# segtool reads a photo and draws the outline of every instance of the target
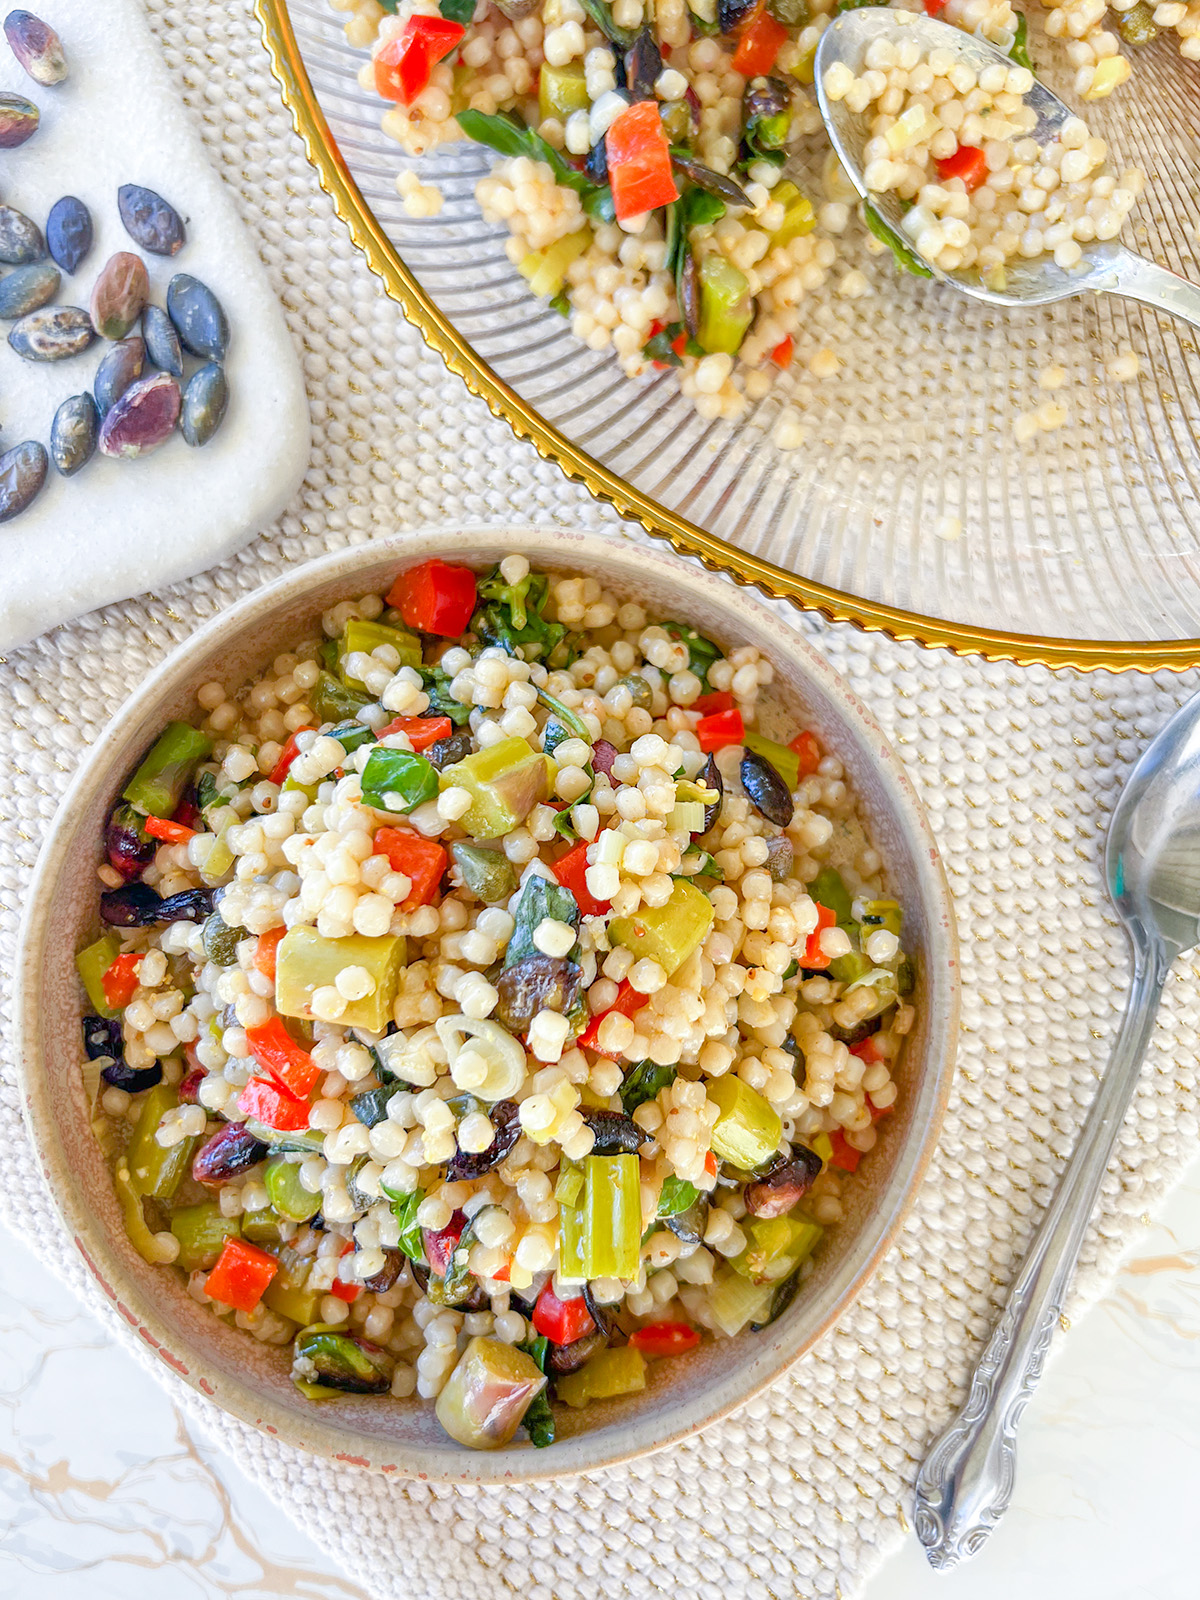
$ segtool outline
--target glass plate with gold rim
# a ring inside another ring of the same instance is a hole
[[[341,18],[320,0],[255,0],[274,71],[320,178],[369,263],[449,366],[542,453],[657,535],[769,593],[894,636],[1020,662],[1088,668],[1180,669],[1200,662],[1200,357],[1189,329],[1115,297],[1002,315],[851,248],[846,263],[865,269],[874,288],[864,299],[839,298],[836,273],[807,301],[791,395],[771,394],[737,422],[703,423],[667,371],[629,380],[610,353],[591,352],[545,302],[534,298],[505,253],[506,229],[483,222],[473,192],[491,157],[477,145],[456,141],[415,162],[379,128],[385,105],[357,83],[365,53],[345,42]],[[1089,126],[1109,141],[1115,160],[1141,165],[1150,183],[1135,212],[1134,246],[1184,275],[1200,276],[1194,172],[1200,170],[1199,65],[1180,58],[1173,34],[1137,52],[1133,82],[1120,94],[1086,107]],[[437,218],[408,217],[395,185],[407,167],[441,188],[445,204]],[[1014,419],[1052,398],[1066,407],[1067,425],[1018,445]],[[785,452],[770,437],[782,403],[798,411],[806,442]],[[1106,374],[1106,361],[1129,347],[1140,355],[1139,376],[1121,383]],[[834,378],[812,378],[805,363],[818,349],[835,351],[841,366]],[[1067,386],[1047,395],[1037,375],[1054,363],[1067,369]]]

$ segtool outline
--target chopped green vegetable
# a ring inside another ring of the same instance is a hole
[[[346,625],[339,641],[337,664],[339,676],[347,687],[365,692],[365,685],[346,671],[345,662],[349,654],[360,653],[369,655],[382,645],[389,645],[399,653],[401,665],[420,667],[422,658],[420,640],[411,633],[381,623],[352,618]]]
[[[561,154],[511,113],[487,114],[472,108],[457,113],[456,119],[467,137],[488,147],[507,157],[523,156],[551,166],[556,183],[573,190],[582,197],[584,213],[597,221],[613,221],[612,197],[609,185],[598,185],[567,162]]]
[[[629,50],[635,42],[637,37],[636,31],[617,24],[613,19],[612,10],[605,0],[581,0],[587,15],[604,36],[623,50]]]
[[[370,727],[351,720],[334,726],[329,731],[329,737],[336,739],[348,754],[371,742],[375,742],[376,734]]]
[[[109,1007],[102,979],[120,952],[120,942],[115,934],[107,933],[78,953],[76,957],[76,965],[78,973],[87,993],[90,1005],[95,1012],[109,1020],[120,1016],[120,1010]]]
[[[700,314],[697,335],[699,344],[708,352],[735,354],[740,347],[754,315],[754,302],[747,277],[721,254],[709,254],[699,264]]]
[[[363,803],[392,814],[405,814],[435,797],[438,792],[438,771],[424,756],[408,751],[378,745],[372,749],[362,776]]]
[[[903,270],[918,276],[931,278],[935,275],[906,244],[900,234],[888,224],[870,201],[864,201],[863,206],[864,219],[870,232],[888,246],[892,253],[898,270]],[[873,5],[877,0],[869,0]]]
[[[157,1240],[146,1223],[141,1194],[132,1183],[127,1165],[122,1158],[114,1170],[114,1188],[121,1207],[126,1232],[135,1249],[145,1260],[154,1265],[162,1265],[162,1260]]]
[[[450,678],[441,666],[423,666],[419,669],[425,691],[429,697],[429,705],[424,715],[432,717],[447,716],[455,726],[463,726],[469,721],[470,707],[457,700],[450,692]]]
[[[741,1331],[748,1323],[761,1321],[768,1317],[776,1286],[769,1284],[755,1284],[727,1266],[721,1266],[708,1291],[708,1310],[719,1331],[728,1337],[732,1337]]]
[[[555,1441],[555,1420],[548,1398],[547,1392],[544,1388],[531,1401],[520,1424],[536,1448],[544,1448]],[[546,1372],[550,1340],[543,1335],[517,1344],[516,1348],[529,1355],[542,1373]]]
[[[241,1236],[251,1242],[261,1245],[279,1244],[282,1240],[281,1220],[278,1214],[273,1208],[268,1206],[252,1212],[244,1212],[241,1219]]]
[[[558,1180],[554,1192],[554,1198],[559,1205],[576,1208],[580,1206],[585,1184],[583,1168],[576,1162],[565,1156],[560,1159]]]
[[[899,937],[902,927],[903,913],[897,901],[890,899],[868,901],[863,907],[862,926],[869,932],[881,927]]]
[[[708,1099],[718,1106],[719,1114],[711,1134],[711,1147],[717,1156],[744,1170],[751,1170],[768,1161],[777,1149],[782,1130],[781,1117],[763,1096],[738,1077],[728,1075],[705,1084]]]
[[[1027,19],[1024,14],[1018,14],[1014,40],[1009,52],[1009,57],[1018,65],[1031,71],[1035,71],[1028,49],[1028,28]],[[1119,14],[1118,26],[1125,38],[1124,29],[1121,25],[1131,14],[1127,11]],[[1152,30],[1148,37],[1153,38],[1158,31],[1153,25],[1153,16],[1150,12]],[[1134,10],[1140,9],[1149,12],[1150,8],[1143,3]],[[1144,42],[1144,40],[1135,40],[1130,42]]]
[[[315,714],[323,722],[336,722],[354,719],[364,706],[371,703],[371,697],[344,684],[329,671],[322,671],[314,688],[310,693],[309,700]]]
[[[164,1116],[179,1105],[177,1089],[164,1081],[146,1092],[126,1153],[126,1160],[131,1186],[138,1195],[165,1201],[172,1199],[190,1165],[198,1139],[193,1137],[186,1138],[167,1148],[159,1145],[155,1136]]]
[[[178,808],[199,763],[210,755],[213,747],[211,739],[199,730],[183,722],[171,722],[146,756],[123,792],[123,797],[139,813],[169,819]]]
[[[294,1222],[305,1222],[315,1215],[321,1206],[321,1195],[309,1193],[300,1181],[298,1164],[281,1159],[268,1162],[263,1179],[271,1204],[280,1215]]]
[[[186,1272],[209,1269],[214,1264],[227,1238],[238,1236],[241,1230],[238,1217],[224,1217],[217,1202],[205,1202],[178,1209],[171,1216],[170,1229],[179,1243],[180,1248],[176,1263]]]
[[[456,22],[465,27],[469,25],[473,19],[475,8],[475,0],[439,0],[439,9],[441,16],[450,21]]]
[[[533,874],[526,881],[519,898],[512,910],[515,925],[505,950],[504,967],[508,969],[527,957],[540,953],[532,938],[539,924],[548,918],[565,923],[574,928],[579,927],[580,913],[576,900],[570,890],[537,874]]]
[[[538,76],[538,105],[540,122],[554,117],[564,122],[574,112],[591,108],[583,62],[574,61],[558,67],[544,61]]]
[[[689,1209],[698,1200],[699,1192],[695,1186],[671,1173],[664,1181],[660,1195],[657,1213],[659,1218],[673,1217]]]
[[[588,1156],[585,1160],[584,1233],[583,1252],[587,1278],[614,1277],[626,1281],[634,1280],[639,1270],[641,1233],[640,1162],[636,1154],[620,1154],[611,1156]]]
[[[771,237],[771,247],[776,248],[789,244],[799,237],[805,236],[813,231],[816,225],[815,213],[811,202],[791,180],[783,180],[771,190],[771,202],[784,205],[785,211],[784,220]]]
[[[775,1217],[751,1217],[743,1219],[741,1225],[747,1241],[745,1249],[728,1263],[736,1272],[758,1284],[776,1284],[790,1276],[811,1253],[823,1234],[823,1228],[797,1212]]]
[[[391,1208],[399,1227],[399,1238],[396,1247],[410,1260],[420,1264],[426,1262],[421,1228],[416,1219],[416,1214],[425,1196],[424,1190],[418,1188],[404,1195],[389,1190],[386,1185],[381,1184],[382,1191],[391,1202]]]
[[[675,641],[685,643],[689,654],[689,668],[700,680],[703,687],[708,688],[708,673],[713,664],[722,656],[722,650],[718,645],[700,634],[693,628],[681,622],[669,620],[661,624],[668,637]]]
[[[559,699],[539,687],[537,691],[539,700],[553,712],[554,716],[567,730],[570,737],[577,738],[591,746],[594,738],[580,716]]]
[[[556,1380],[556,1394],[560,1400],[573,1408],[582,1408],[591,1402],[645,1390],[646,1362],[640,1351],[631,1345],[600,1350],[576,1372]]]
[[[664,1066],[646,1059],[630,1068],[619,1090],[619,1095],[626,1114],[630,1115],[640,1105],[656,1098],[663,1088],[673,1082],[677,1074],[676,1066]]]
[[[402,1085],[393,1082],[355,1095],[351,1098],[350,1105],[357,1120],[368,1128],[373,1127],[386,1119],[388,1103],[396,1094],[402,1091]]]
[[[451,856],[458,868],[464,885],[470,893],[486,904],[492,905],[508,900],[518,887],[515,869],[502,852],[484,848],[456,839],[449,846]]]
[[[839,872],[832,868],[824,867],[807,886],[808,893],[814,901],[832,911],[839,926],[850,926],[853,922],[851,896]]]
[[[530,572],[515,585],[504,581],[498,567],[478,584],[480,604],[471,621],[471,629],[487,644],[501,647],[510,654],[516,654],[519,648],[526,659],[548,655],[565,636],[567,628],[561,623],[545,621],[543,613],[549,594],[549,579],[546,574]]]

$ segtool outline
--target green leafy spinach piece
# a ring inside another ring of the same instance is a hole
[[[468,724],[471,708],[454,698],[450,691],[450,678],[441,666],[422,666],[418,669],[425,691],[429,697],[429,706],[424,714],[428,716],[447,716],[456,727]]]
[[[627,1115],[631,1115],[638,1106],[656,1098],[660,1091],[674,1081],[678,1070],[673,1066],[662,1066],[650,1060],[645,1060],[632,1067],[626,1075],[619,1092],[623,1108]]]
[[[545,1387],[531,1402],[525,1413],[521,1425],[535,1448],[544,1448],[555,1441],[555,1420]],[[544,1335],[519,1343],[517,1348],[528,1354],[544,1374],[546,1370],[550,1341]]]
[[[887,245],[893,254],[897,268],[922,277],[931,278],[935,275],[908,247],[898,233],[884,219],[870,202],[864,202],[863,210],[867,227],[873,235]]]
[[[581,197],[585,213],[595,221],[610,222],[616,217],[609,185],[599,185],[568,163],[561,154],[511,113],[487,114],[474,109],[468,109],[457,114],[456,119],[469,138],[485,145],[506,157],[524,156],[550,165],[558,184],[572,189]]]
[[[569,890],[544,878],[538,873],[528,878],[512,911],[515,926],[505,951],[504,966],[506,970],[527,957],[539,953],[533,941],[533,932],[546,917],[563,922],[577,929],[580,921],[580,912],[574,896]],[[576,952],[572,950],[568,959],[577,959]]]

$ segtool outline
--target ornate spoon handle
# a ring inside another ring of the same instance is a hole
[[[1133,979],[1121,1028],[1075,1149],[1009,1293],[1005,1309],[975,1369],[966,1403],[932,1446],[916,1480],[914,1525],[932,1566],[946,1570],[979,1552],[1009,1504],[1014,1486],[1016,1431],[1021,1414],[1036,1387],[1115,1141],[1135,1087],[1169,966],[1176,952],[1160,944],[1135,950]]]

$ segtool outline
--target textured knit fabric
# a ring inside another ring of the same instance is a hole
[[[596,1600],[683,1595],[713,1600],[851,1595],[904,1528],[911,1482],[927,1441],[961,1399],[968,1371],[1079,1126],[1118,1020],[1127,974],[1125,944],[1106,907],[1099,864],[1107,815],[1133,758],[1198,678],[1085,677],[961,661],[799,618],[795,621],[873,707],[925,800],[948,869],[961,929],[965,999],[958,1077],[942,1141],[903,1237],[845,1319],[794,1372],[724,1425],[628,1468],[520,1490],[413,1485],[315,1461],[215,1412],[157,1365],[153,1374],[373,1595],[414,1599]],[[315,448],[303,491],[283,519],[222,567],[174,589],[99,611],[12,654],[0,667],[0,729],[7,781],[0,802],[0,1195],[7,1215],[129,1347],[146,1356],[83,1273],[52,1213],[18,1110],[10,985],[23,888],[57,801],[90,741],[130,689],[200,622],[293,563],[400,527],[497,519],[555,522],[638,536],[508,433],[427,350],[357,257],[292,135],[245,4],[149,0],[149,15],[175,81],[255,236],[307,368]],[[1084,1254],[1076,1305],[1096,1296],[1124,1243],[1194,1150],[1197,1129],[1196,1038],[1200,969],[1183,961],[1168,987],[1159,1031]]]

